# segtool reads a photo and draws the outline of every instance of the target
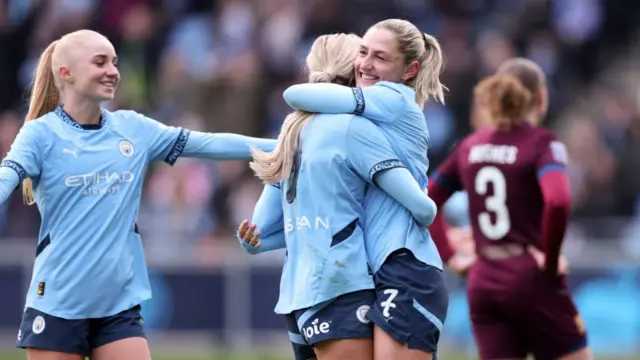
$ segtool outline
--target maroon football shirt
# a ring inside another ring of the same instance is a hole
[[[446,198],[455,191],[464,190],[469,194],[469,214],[477,251],[481,253],[483,247],[490,245],[502,245],[509,243],[524,245],[533,245],[541,249],[545,247],[541,242],[541,226],[544,207],[544,199],[539,179],[550,171],[564,171],[567,160],[566,148],[550,131],[524,123],[508,131],[484,130],[471,134],[462,141],[431,177],[429,193],[437,203],[443,200],[441,193],[446,192]]]

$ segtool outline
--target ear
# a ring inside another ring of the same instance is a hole
[[[420,65],[418,61],[414,60],[410,64],[406,66],[402,79],[405,81],[407,81],[415,77],[418,73],[420,69]]]
[[[545,89],[541,89],[539,95],[539,102],[538,106],[542,114],[546,115],[549,105],[548,91]]]
[[[534,124],[537,125],[543,121],[547,114],[549,105],[548,102],[548,91],[545,89],[541,89],[539,93],[538,94],[538,99],[536,104],[537,110],[537,114],[536,112],[537,119],[535,119],[536,123]]]
[[[69,67],[62,65],[58,67],[58,72],[60,79],[64,82],[72,83],[76,80],[75,79]]]
[[[548,94],[546,90],[545,89],[541,89],[539,92],[538,97],[539,100],[537,105],[541,108],[544,109],[548,107]]]

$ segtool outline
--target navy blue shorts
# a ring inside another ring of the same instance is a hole
[[[109,343],[128,338],[137,337],[146,337],[144,331],[140,304],[130,309],[109,317],[91,319],[69,320],[55,317],[31,308],[26,308],[23,314],[16,347],[40,349],[89,356],[92,350]]]
[[[371,322],[365,317],[371,305],[375,300],[376,295],[374,290],[363,290],[342,295],[334,299],[319,304],[310,308],[295,311],[285,317],[296,360],[316,359],[312,346],[317,343],[329,340],[356,338],[373,338],[373,328]]]
[[[418,260],[409,249],[401,249],[392,253],[374,276],[377,297],[375,302],[366,317],[395,339],[411,348],[431,353],[435,353],[447,312],[449,299],[448,292],[442,271]]]

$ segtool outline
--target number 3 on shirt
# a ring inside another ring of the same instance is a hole
[[[497,168],[493,166],[487,166],[480,169],[475,178],[475,193],[482,196],[487,195],[488,185],[492,183],[493,193],[485,198],[485,208],[487,211],[481,212],[478,216],[478,223],[480,231],[490,240],[501,240],[509,231],[511,226],[509,212],[506,203],[507,197],[506,180],[504,174]],[[495,214],[495,222],[491,221],[490,212]]]

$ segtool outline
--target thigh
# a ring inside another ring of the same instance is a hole
[[[372,308],[366,316],[403,347],[398,347],[421,351],[426,354],[435,353],[448,308],[448,293],[442,271],[417,260],[409,250],[403,250],[393,254],[378,271],[375,276],[377,298]],[[376,349],[380,348],[378,340],[374,338]]]
[[[308,360],[315,359],[316,355],[313,348],[306,342],[306,340],[301,333],[298,327],[295,315],[293,314],[286,314],[285,318],[287,325],[288,335],[293,348],[294,356],[294,360]]]
[[[569,290],[562,278],[549,278],[542,280],[533,293],[527,297],[526,316],[520,326],[528,330],[529,334],[529,346],[536,359],[543,360],[560,358],[580,351],[587,348],[587,335],[585,325],[570,295]]]
[[[84,360],[85,358],[84,356],[76,354],[65,353],[47,350],[44,350],[29,348],[26,350],[27,354],[27,360]]]
[[[315,344],[314,348],[317,355],[317,360],[341,360],[345,359],[356,360],[373,360],[373,338],[351,338],[349,339],[336,339],[324,341]]]
[[[90,351],[88,340],[89,334],[89,324],[90,320],[68,320],[52,316],[32,308],[26,308],[23,314],[17,341],[16,347],[28,349],[28,357],[35,359],[51,359],[82,358],[88,355]]]
[[[375,324],[374,329],[374,360],[430,360],[434,358],[435,352],[427,352],[415,349],[410,349],[407,344],[400,343],[385,331]]]
[[[151,360],[151,355],[146,338],[142,337],[132,337],[112,342],[94,349],[93,350],[90,356],[91,360],[117,360],[126,359],[147,360]]]
[[[375,291],[371,290],[363,290],[339,296],[335,299],[315,307],[300,311],[296,311],[295,316],[298,327],[304,339],[309,345],[313,346],[324,341],[344,339],[371,339],[373,336],[373,327],[369,320],[366,318],[366,314],[375,298]]]
[[[109,344],[132,338],[146,339],[141,312],[141,308],[139,305],[121,312],[115,315],[103,318],[96,319],[92,319],[90,324],[89,345],[91,350],[97,349]],[[148,349],[147,342],[138,340],[133,343]]]
[[[518,315],[516,311],[509,308],[509,304],[501,299],[500,294],[493,291],[484,291],[477,289],[468,289],[469,310],[472,324],[472,328],[479,354],[479,358],[483,360],[512,359],[523,359],[527,357],[528,349],[526,342],[526,336],[519,331],[517,319]]]

